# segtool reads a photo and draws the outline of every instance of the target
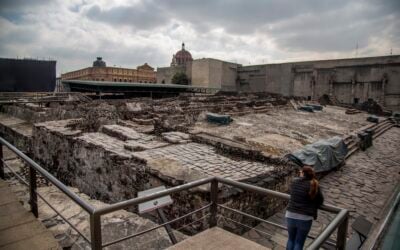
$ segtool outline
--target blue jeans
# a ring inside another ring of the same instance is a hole
[[[302,250],[306,239],[309,232],[311,228],[312,222],[312,220],[301,220],[289,218],[286,218],[287,222],[288,234],[289,235],[286,249],[289,250]]]

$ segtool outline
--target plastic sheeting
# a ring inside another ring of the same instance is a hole
[[[208,122],[216,123],[226,125],[232,122],[232,118],[228,115],[223,115],[212,113],[207,113],[206,116]]]
[[[302,149],[295,152],[286,156],[295,163],[300,166],[305,165],[310,165],[314,167],[315,172],[323,172],[328,171],[340,165],[344,161],[348,151],[347,145],[344,142],[342,138],[338,137],[333,137],[326,140],[320,140],[312,144],[308,144]]]

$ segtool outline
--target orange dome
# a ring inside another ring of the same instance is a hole
[[[187,61],[188,62],[194,61],[193,60],[191,53],[189,51],[185,50],[185,45],[186,44],[182,43],[182,49],[176,53],[173,57],[171,64],[171,66],[184,65],[186,65]]]

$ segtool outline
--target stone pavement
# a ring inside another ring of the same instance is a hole
[[[347,160],[346,165],[338,171],[329,174],[323,178],[320,182],[325,198],[325,203],[348,209],[350,212],[350,216],[348,235],[352,233],[351,225],[356,217],[362,215],[374,224],[383,217],[382,213],[386,203],[400,181],[400,129],[394,127],[389,130],[373,141],[374,145],[366,151],[360,151],[356,153]],[[247,238],[255,241],[265,246],[275,249],[283,249],[286,243],[287,235],[286,231],[278,229],[275,227],[261,223],[255,228],[259,230],[273,235],[267,236],[252,230],[244,235]],[[318,235],[329,222],[333,218],[333,214],[329,214],[323,211],[319,211],[318,219],[314,222],[310,235]],[[285,224],[284,214],[284,210],[267,219],[280,224]]]
[[[193,128],[193,132],[204,132],[213,135],[230,139],[241,138],[243,142],[246,142],[267,153],[279,156],[289,153],[301,148],[305,145],[316,141],[320,139],[346,135],[363,126],[370,123],[366,121],[367,113],[363,113],[352,115],[345,114],[346,109],[341,107],[331,106],[327,106],[320,112],[308,113],[274,107],[273,111],[263,114],[249,114],[244,116],[234,117],[234,121],[226,126],[220,126],[206,122],[200,118]]]
[[[183,168],[193,169],[209,176],[219,176],[225,178],[230,178],[235,180],[239,180],[255,176],[272,171],[275,168],[271,165],[265,164],[258,162],[243,160],[237,160],[218,154],[212,146],[196,143],[188,143],[186,144],[170,145],[170,146],[148,150],[140,152],[135,152],[133,155],[138,158],[140,158],[153,163],[158,160],[165,161],[166,159],[174,161],[175,166],[180,166]]]
[[[20,249],[23,250],[28,249],[32,250],[53,249],[61,249],[51,232],[44,227],[34,216],[31,212],[26,210],[17,199],[13,192],[6,182],[0,179],[0,249],[11,249],[16,250]]]

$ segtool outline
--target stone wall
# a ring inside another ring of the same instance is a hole
[[[253,192],[240,190],[236,188],[228,187],[220,196],[220,203],[231,208],[244,212],[262,219],[266,219],[282,209],[287,205],[287,201],[279,198],[263,195]],[[294,168],[286,167],[267,175],[262,175],[244,180],[242,182],[261,187],[281,192],[288,192],[289,186],[295,173]],[[219,226],[237,234],[242,234],[249,230],[249,229],[231,221],[232,220],[253,227],[260,223],[258,221],[239,214],[222,209],[220,209]],[[224,219],[224,217],[231,219],[231,220]]]
[[[70,120],[66,120],[56,123],[37,124],[34,128],[33,137],[33,154],[38,162],[58,178],[64,183],[78,188],[83,192],[90,196],[105,202],[115,202],[135,197],[138,191],[147,189],[149,175],[146,171],[143,164],[130,157],[122,152],[113,152],[105,149],[102,145],[106,144],[115,146],[119,142],[111,137],[94,133],[83,133],[79,131],[65,129],[63,125],[67,124]]]
[[[79,103],[74,103],[62,104],[53,102],[48,105],[39,105],[32,103],[20,104],[4,105],[0,105],[0,112],[4,113],[23,120],[30,123],[35,123],[56,120],[61,120],[66,119],[77,118],[82,117],[82,106],[79,106]]]
[[[400,107],[400,61],[400,56],[385,56],[379,57],[345,59],[273,64],[249,66],[240,67],[238,71],[238,75],[240,83],[239,91],[244,92],[263,92],[278,93],[287,96],[299,96],[317,100],[324,94],[333,95],[341,102],[347,104],[360,103],[366,101],[370,98],[389,107]]]
[[[31,137],[28,135],[20,133],[18,130],[13,129],[13,128],[6,125],[0,123],[0,136],[22,151],[26,153],[32,152],[31,151]]]
[[[0,113],[0,136],[2,137],[20,150],[26,153],[31,153],[31,139],[32,129],[30,124],[25,121],[18,118],[11,117],[7,115]]]
[[[295,96],[304,97],[308,99],[317,100],[324,95],[333,95],[341,102],[347,104],[361,103],[371,98],[387,107],[400,108],[400,56],[391,56],[313,61],[244,66],[215,59],[207,58],[194,60],[185,71],[192,80],[192,85],[206,87],[218,88],[224,91],[243,92],[264,92],[280,94],[287,96]],[[174,67],[159,68],[158,79],[170,79],[175,71],[180,69]]]

